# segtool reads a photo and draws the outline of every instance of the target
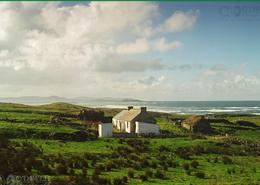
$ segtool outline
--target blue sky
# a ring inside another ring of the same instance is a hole
[[[259,56],[258,54],[260,37],[257,36],[260,30],[260,10],[257,18],[244,15],[236,16],[231,13],[227,13],[232,17],[227,17],[221,14],[221,8],[229,8],[231,10],[237,6],[242,7],[260,7],[259,3],[255,5],[254,4],[240,3],[242,4],[222,3],[162,3],[159,8],[165,9],[165,14],[168,15],[171,11],[197,9],[201,12],[198,19],[192,30],[174,35],[170,34],[168,35],[169,39],[173,39],[177,37],[185,43],[185,49],[184,53],[176,53],[176,59],[184,61],[188,63],[193,62],[207,64],[224,63],[230,66],[242,63],[250,63],[251,69],[249,70],[255,71],[259,66]],[[172,56],[166,56],[170,58]]]
[[[165,2],[131,2],[127,3],[109,2],[71,3],[0,3],[0,16],[0,96],[29,96],[33,95],[48,96],[53,95],[70,97],[81,96],[104,97],[124,97],[151,100],[260,100],[260,66],[259,62],[260,40],[260,5],[256,3],[243,3]]]

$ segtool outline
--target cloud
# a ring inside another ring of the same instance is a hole
[[[165,38],[161,38],[159,39],[153,43],[154,49],[158,51],[163,52],[172,50],[176,49],[181,48],[183,44],[179,41],[167,42]]]
[[[179,32],[190,29],[194,26],[198,18],[199,14],[199,10],[195,10],[197,11],[186,11],[188,12],[178,11],[174,12],[169,18],[165,20],[163,24],[158,28],[159,31],[164,32]]]
[[[38,70],[45,70],[51,67],[68,67],[75,66],[82,67],[91,66],[97,60],[104,59],[115,52],[115,49],[118,44],[118,40],[126,34],[135,37],[137,33],[133,30],[137,27],[140,28],[149,25],[149,21],[157,14],[158,9],[158,5],[151,3],[104,3],[90,2],[92,3],[69,6],[63,6],[58,3],[47,3],[33,4],[19,3],[7,4],[5,7],[1,6],[1,12],[0,23],[2,23],[0,30],[1,36],[1,40],[5,39],[6,42],[0,42],[0,50],[10,50],[8,59],[2,60],[2,63],[7,63],[17,69],[17,65]]]
[[[5,58],[1,58],[1,62],[0,66],[12,66],[17,70],[24,68],[30,68],[36,70],[47,70],[54,67],[58,68],[83,68],[84,70],[103,69],[111,63],[114,65],[118,64],[118,69],[122,69],[131,58],[127,55],[142,54],[146,54],[153,51],[162,52],[172,51],[183,46],[182,42],[178,41],[171,41],[162,36],[159,37],[154,31],[158,26],[152,21],[160,12],[158,4],[154,3],[104,3],[92,2],[88,4],[81,4],[70,6],[64,6],[60,3],[9,3],[0,6],[0,11],[1,15],[0,20],[1,26],[0,31],[1,39],[0,46],[1,56],[4,55],[3,51],[8,51]],[[181,27],[182,30],[187,28],[191,25],[187,19],[192,19],[195,25],[195,18],[197,14],[190,12],[175,12],[170,18],[166,19],[163,27],[168,28],[170,23]],[[154,62],[150,65],[140,63],[140,72],[147,66],[155,66]],[[119,62],[110,62],[106,64],[106,59],[112,57]],[[137,71],[138,66],[134,66],[132,71]],[[153,35],[152,39],[145,38],[148,35]],[[129,40],[134,40],[134,42],[129,42]],[[104,67],[99,66],[104,63]],[[139,65],[136,61],[134,64]],[[150,67],[151,70],[156,68]],[[98,64],[94,63],[98,60]]]
[[[120,54],[136,54],[145,53],[149,51],[150,49],[150,44],[146,39],[142,38],[143,39],[138,39],[133,43],[124,43],[119,45],[116,49],[116,51]]]
[[[157,78],[153,76],[147,76],[149,77],[145,77],[137,81],[137,83],[146,85],[150,86],[154,86],[159,84],[166,78],[163,76],[161,76]]]
[[[200,64],[173,64],[168,66],[167,65],[167,69],[174,70],[186,71],[195,70],[201,70],[206,67],[204,66],[206,65]]]
[[[221,73],[224,73],[228,71],[227,67],[223,64],[216,64],[214,65],[204,72],[205,75],[208,76],[215,76]]]
[[[223,82],[223,84],[225,87],[226,88],[239,88],[237,89],[245,88],[254,87],[260,84],[260,80],[257,78],[253,76],[248,76],[250,77],[240,74],[235,74],[237,75],[232,75],[229,79],[225,79]]]
[[[75,4],[57,3],[0,3],[0,10],[0,87],[2,93],[13,95],[29,95],[49,93],[53,95],[83,95],[86,91],[90,95],[101,95],[108,94],[115,95],[115,87],[118,88],[118,95],[123,87],[129,90],[125,95],[132,93],[147,95],[147,88],[155,93],[157,85],[164,89],[163,84],[167,75],[161,75],[156,73],[166,73],[174,68],[168,67],[169,62],[163,61],[164,52],[171,52],[186,45],[165,32],[174,32],[189,29],[196,23],[197,13],[181,12],[174,12],[171,17],[164,17],[158,3],[110,2],[95,2]],[[163,24],[157,22],[158,18],[162,18]],[[193,23],[189,23],[188,19],[193,19]],[[178,69],[184,68],[179,65]],[[158,90],[157,94],[162,93]],[[105,87],[107,91],[103,92]]]
[[[116,49],[117,53],[122,54],[137,54],[146,53],[150,51],[166,52],[168,51],[177,49],[182,47],[183,44],[179,41],[168,42],[163,36],[162,38],[151,40],[150,41],[145,38],[139,38],[134,41],[136,42],[130,43],[124,43],[119,45]]]
[[[110,73],[110,72],[114,73],[133,72],[143,72],[149,70],[161,70],[165,67],[164,66],[159,60],[145,61],[130,60],[126,60],[122,59],[122,60],[116,58],[113,58],[106,60],[106,62],[102,62],[102,61],[96,63],[95,67],[94,65],[95,70],[102,72]]]

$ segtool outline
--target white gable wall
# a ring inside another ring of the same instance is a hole
[[[131,122],[127,122],[126,120],[125,125],[125,130],[127,133],[131,133]]]
[[[147,123],[143,122],[135,122],[136,126],[136,131],[134,131],[138,134],[150,134],[148,133],[158,134],[160,133],[160,129],[158,125],[156,124]]]

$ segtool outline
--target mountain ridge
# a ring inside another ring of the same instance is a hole
[[[0,97],[0,102],[17,103],[52,103],[56,102],[75,103],[79,103],[98,102],[138,102],[142,102],[142,100],[140,100],[132,98],[118,98],[106,97],[102,98],[86,97],[79,97],[71,98],[56,96],[45,96],[47,97],[39,96],[23,96],[19,97]]]

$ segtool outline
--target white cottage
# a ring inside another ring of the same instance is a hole
[[[114,126],[119,130],[123,132],[131,133],[144,134],[148,134],[150,133],[155,134],[159,134],[160,130],[158,125],[156,124],[156,120],[151,116],[148,114],[147,109],[146,107],[141,107],[137,109],[133,108],[133,106],[129,106],[127,110],[124,110],[119,113],[115,116],[113,117],[112,121]]]

